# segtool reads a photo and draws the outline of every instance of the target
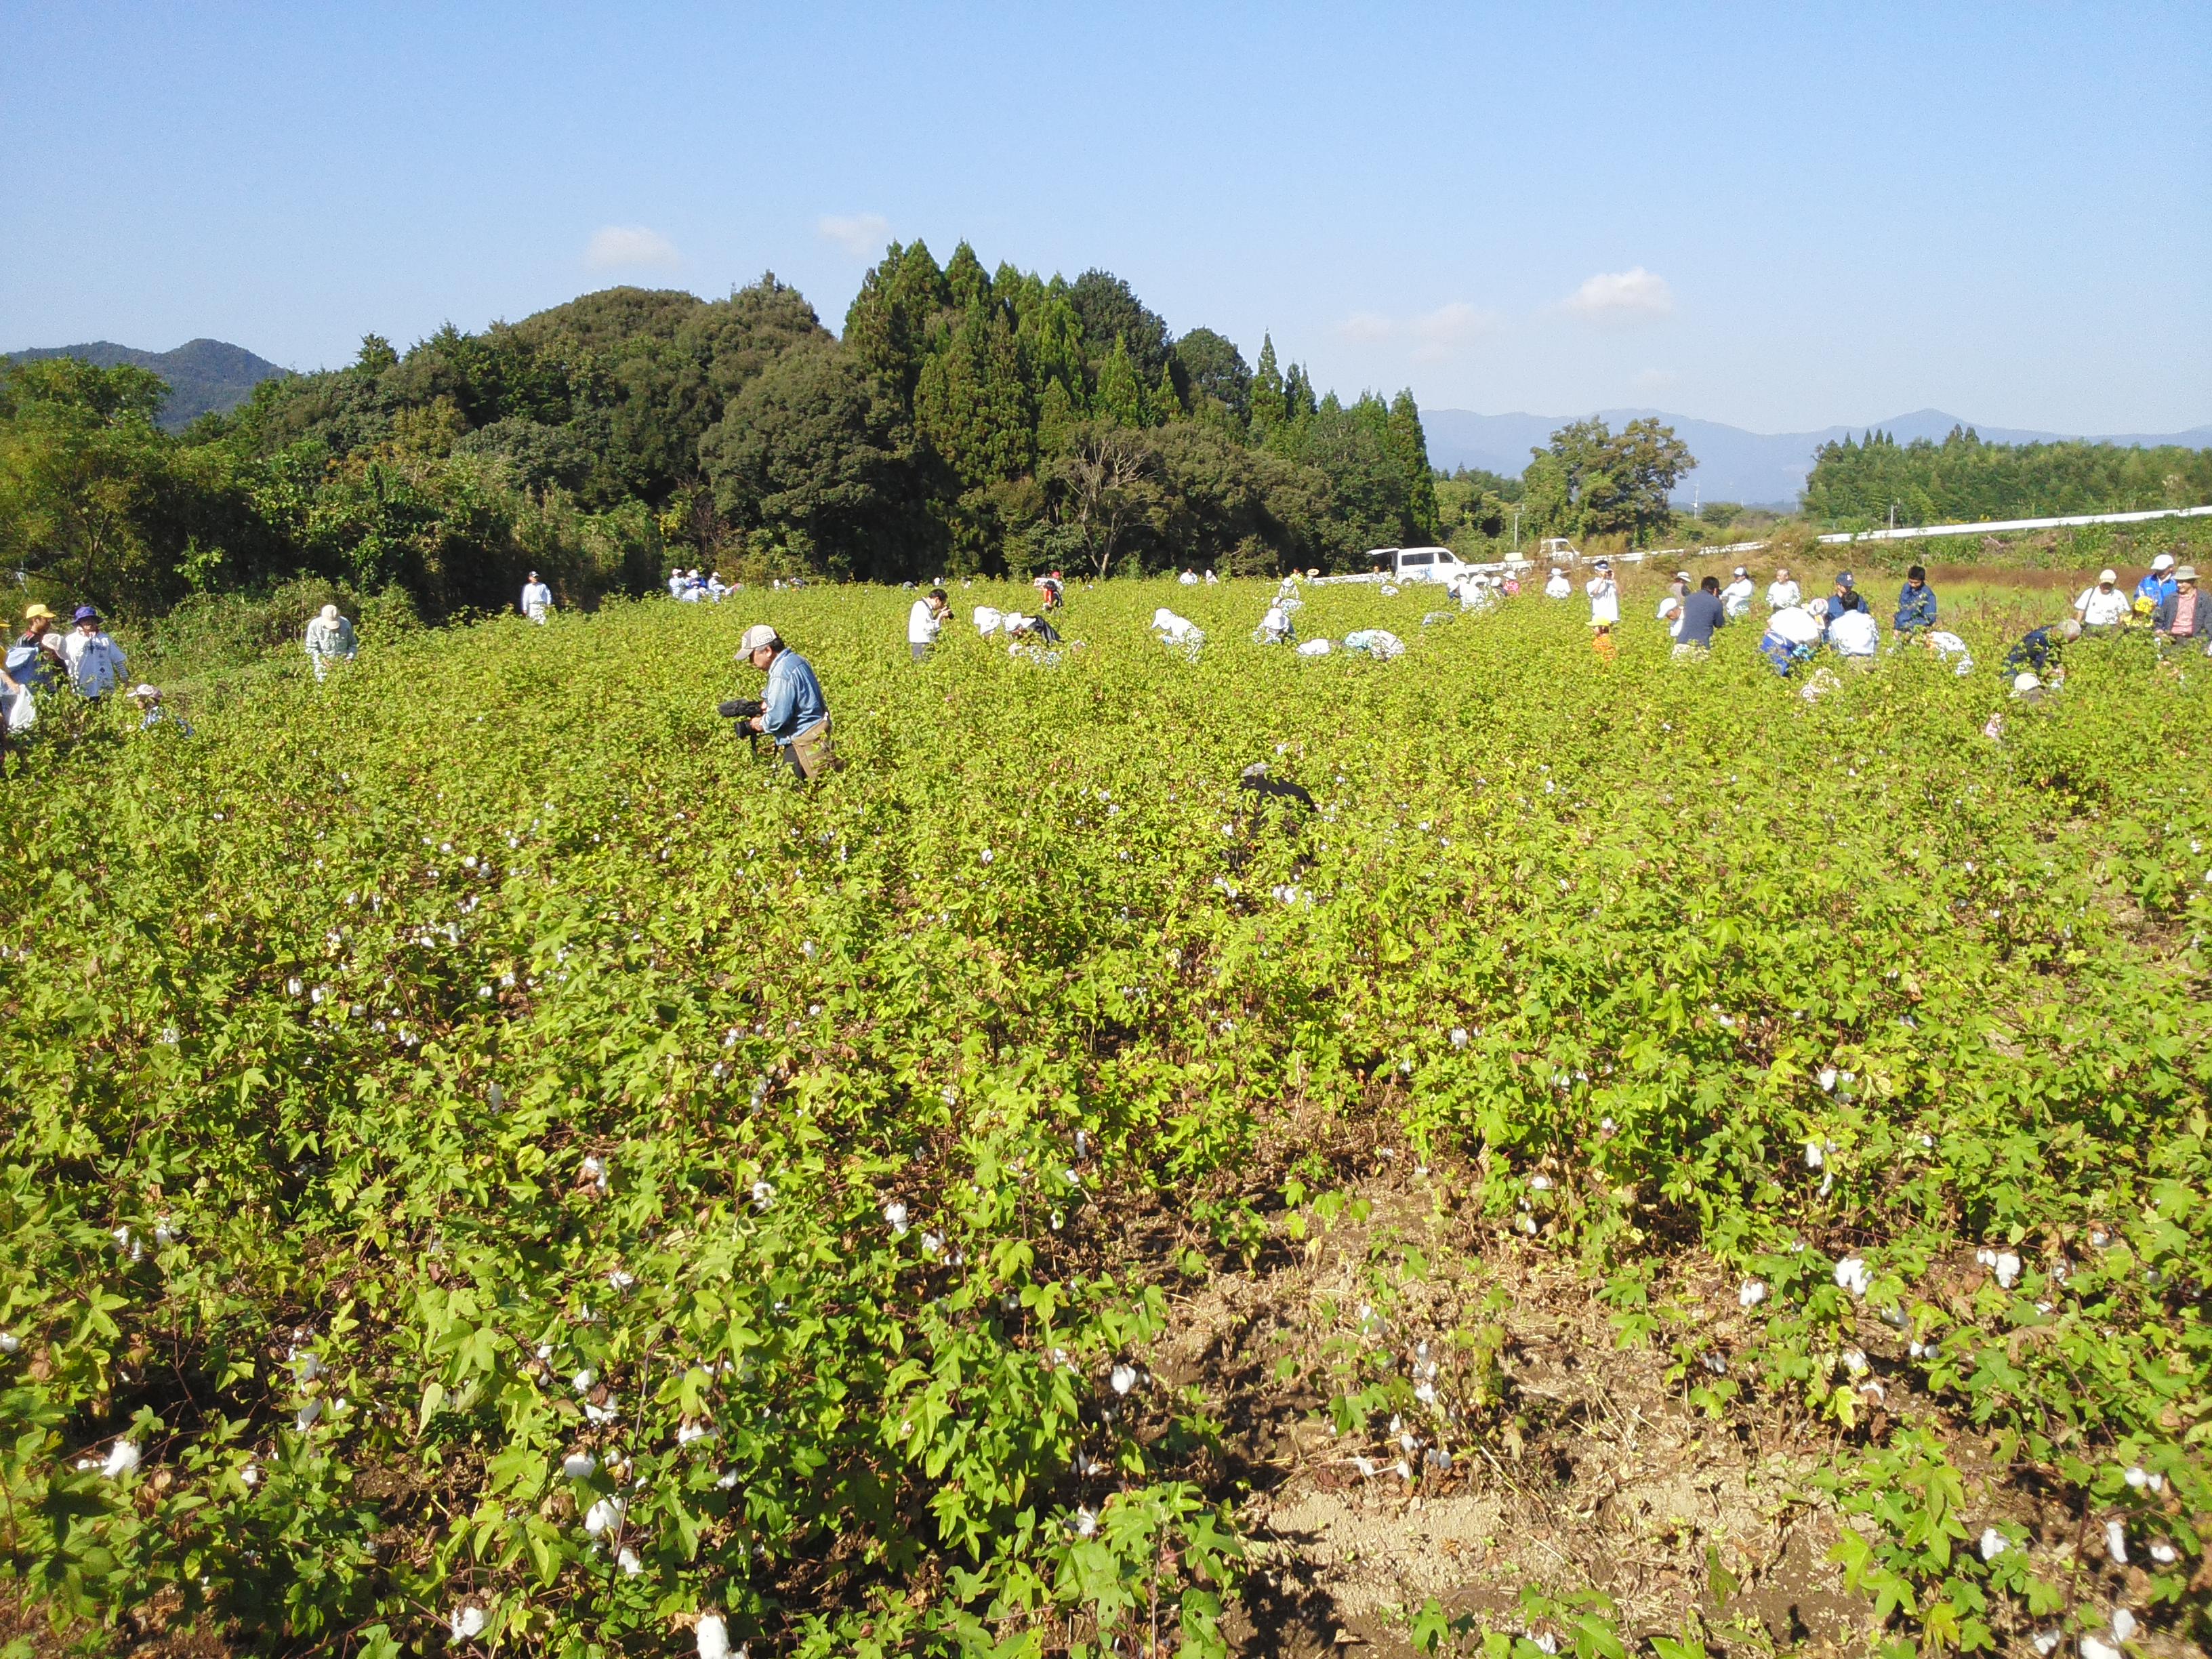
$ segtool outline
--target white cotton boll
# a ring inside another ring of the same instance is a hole
[[[1434,1406],[1437,1397],[1437,1390],[1432,1382],[1424,1381],[1414,1389],[1414,1398],[1425,1406]]]
[[[1463,1048],[1469,1040],[1469,1034],[1464,1027],[1454,1027],[1449,1034],[1449,1040],[1454,1048]]]
[[[720,1614],[713,1613],[702,1613],[696,1629],[697,1659],[732,1659],[726,1624]]]
[[[2111,1560],[2115,1565],[2125,1565],[2128,1560],[2124,1527],[2122,1522],[2116,1519],[2107,1522],[2105,1530],[2106,1549]]]
[[[994,860],[994,854],[992,849],[986,848],[979,854],[979,861],[985,865],[990,865]]]
[[[286,989],[289,995],[296,998],[302,994],[304,988],[303,982],[299,977],[291,977],[286,981]]]
[[[569,1480],[580,1481],[589,1479],[597,1470],[598,1465],[595,1455],[583,1451],[572,1451],[564,1457],[562,1467],[564,1476]]]
[[[1860,1258],[1854,1256],[1846,1258],[1838,1263],[1834,1270],[1834,1281],[1838,1287],[1847,1289],[1855,1297],[1864,1298],[1871,1284],[1871,1275],[1866,1263]]]
[[[927,1255],[935,1256],[942,1249],[944,1241],[941,1236],[933,1231],[923,1233],[921,1242],[922,1251]]]
[[[1767,1296],[1767,1288],[1763,1282],[1756,1279],[1747,1279],[1739,1287],[1738,1298],[1741,1308],[1748,1309],[1761,1304]]]
[[[592,1505],[586,1516],[584,1524],[587,1534],[596,1536],[617,1528],[623,1520],[626,1507],[622,1499],[611,1496],[599,1498]]]
[[[686,1422],[679,1425],[676,1438],[678,1445],[686,1445],[711,1436],[714,1431],[709,1425],[698,1423]]]
[[[2032,1638],[2032,1644],[2037,1654],[2044,1659],[2055,1651],[2061,1639],[2060,1634],[2056,1629],[2036,1633]]]
[[[571,1379],[574,1391],[579,1395],[586,1394],[596,1384],[598,1378],[596,1372],[588,1367],[577,1371]]]
[[[612,1423],[619,1415],[618,1400],[611,1395],[604,1405],[595,1405],[586,1402],[584,1408],[587,1421],[602,1425]]]
[[[771,1185],[763,1180],[757,1180],[751,1185],[750,1194],[753,1204],[757,1211],[765,1212],[770,1207],[774,1196],[774,1189]]]
[[[2148,1478],[2147,1472],[2139,1466],[2133,1466],[2124,1473],[2124,1481],[2130,1487],[2137,1490],[2142,1490],[2148,1483]]]
[[[895,1237],[902,1237],[908,1230],[908,1214],[907,1207],[902,1201],[894,1200],[884,1206],[883,1212],[884,1218],[892,1230]]]
[[[0,1331],[0,1353],[12,1355],[19,1352],[21,1346],[21,1339],[11,1331]]]
[[[1529,1632],[1528,1638],[1532,1644],[1547,1655],[1556,1655],[1558,1651],[1557,1638],[1550,1634],[1536,1635]]]
[[[2130,1610],[2124,1607],[2116,1607],[2112,1615],[2111,1626],[2113,1637],[2117,1641],[2124,1642],[2132,1638],[2137,1631],[2138,1622]]]
[[[102,1474],[111,1480],[119,1479],[122,1475],[137,1468],[141,1461],[142,1450],[137,1443],[128,1440],[120,1440],[113,1446],[101,1467]]]
[[[1803,1158],[1806,1167],[1810,1170],[1818,1170],[1823,1168],[1825,1162],[1825,1155],[1820,1144],[1815,1141],[1808,1141],[1805,1144]]]
[[[1825,1067],[1818,1073],[1818,1080],[1821,1088],[1825,1091],[1832,1091],[1835,1086],[1839,1074],[1834,1067]]]
[[[456,1607],[449,1614],[449,1632],[452,1641],[458,1642],[472,1639],[482,1634],[487,1625],[487,1615],[483,1608],[471,1605]]]
[[[310,1399],[300,1408],[295,1417],[295,1431],[304,1432],[310,1429],[323,1415],[323,1402],[318,1399]]]
[[[1529,1183],[1531,1189],[1539,1192],[1553,1190],[1553,1183],[1550,1177],[1540,1174],[1532,1177]]]
[[[1097,1516],[1086,1507],[1079,1507],[1074,1516],[1073,1525],[1077,1535],[1086,1539],[1094,1536],[1097,1529]]]
[[[2017,1282],[2021,1272],[2021,1259],[2012,1252],[2003,1252],[1996,1255],[1992,1265],[1994,1274],[2000,1287],[2008,1289]]]
[[[1991,1561],[2008,1547],[2009,1540],[1995,1527],[1986,1527],[1978,1539],[1978,1551],[1984,1562]]]
[[[609,1280],[611,1286],[618,1291],[624,1291],[633,1286],[635,1282],[634,1276],[625,1271],[618,1269],[610,1273]]]
[[[1523,1212],[1516,1217],[1515,1224],[1516,1229],[1525,1235],[1534,1236],[1538,1230],[1534,1218]]]
[[[2175,1547],[2168,1540],[2160,1540],[2152,1542],[2148,1547],[2148,1553],[2154,1562],[2160,1565],[2171,1565],[2177,1560],[2178,1555]]]
[[[2125,1659],[2122,1650],[2117,1646],[2106,1641],[2096,1635],[2085,1633],[2080,1639],[2080,1651],[2083,1659]]]
[[[1849,1375],[1855,1378],[1862,1377],[1867,1375],[1869,1368],[1868,1358],[1863,1350],[1855,1347],[1844,1350],[1838,1357]]]
[[[250,1460],[238,1469],[238,1477],[241,1483],[249,1487],[256,1486],[261,1475],[258,1463]]]
[[[617,1565],[625,1576],[635,1577],[641,1575],[644,1570],[642,1562],[633,1549],[626,1546],[618,1552]]]
[[[1117,1395],[1127,1395],[1139,1381],[1139,1373],[1133,1366],[1123,1363],[1114,1367],[1109,1377],[1110,1386]]]

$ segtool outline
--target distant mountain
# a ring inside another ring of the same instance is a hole
[[[1651,409],[1613,409],[1596,412],[1616,428],[1629,420],[1654,416],[1674,428],[1697,459],[1697,468],[1677,490],[1676,500],[1733,501],[1747,504],[1795,506],[1820,445],[1869,429],[1860,426],[1835,426],[1811,432],[1766,434]],[[1464,465],[1516,477],[1528,462],[1530,449],[1545,446],[1551,433],[1576,416],[1540,416],[1522,413],[1487,416],[1456,410],[1424,410],[1422,418],[1431,464],[1449,470]],[[1981,426],[1974,428],[1990,442],[2021,443],[2075,437],[2130,447],[2212,447],[2212,425],[2170,434],[2059,434]],[[1923,437],[1940,441],[1954,426],[1975,424],[1929,408],[1872,424],[1904,442]]]
[[[260,382],[291,373],[240,347],[209,338],[198,338],[167,352],[152,352],[103,341],[58,348],[29,349],[8,355],[13,360],[33,361],[67,355],[106,368],[129,362],[151,370],[167,381],[172,391],[158,419],[164,430],[179,431],[205,412],[228,412],[246,400]]]

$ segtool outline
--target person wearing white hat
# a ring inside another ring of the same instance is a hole
[[[1799,607],[1802,602],[1802,592],[1798,583],[1791,578],[1787,568],[1778,568],[1775,580],[1767,588],[1765,598],[1771,611]]]
[[[786,646],[772,625],[757,624],[748,628],[741,641],[740,657],[767,675],[761,714],[744,723],[750,730],[773,738],[781,756],[801,781],[809,781],[840,766],[830,744],[830,717],[819,681],[808,661]]]
[[[2014,677],[2010,694],[2013,698],[2038,703],[2045,699],[2044,682],[2033,671],[2022,671]]]
[[[544,583],[537,571],[532,570],[521,591],[520,606],[522,615],[533,623],[543,625],[553,606],[553,595],[550,586]]]
[[[2108,631],[2124,623],[2131,611],[2130,599],[2117,588],[2118,572],[2108,568],[2100,572],[2096,585],[2086,590],[2075,600],[2073,608],[2086,629],[2094,631]]]
[[[192,728],[187,720],[169,710],[162,704],[161,690],[150,684],[142,683],[133,688],[129,694],[142,713],[141,731],[146,731],[165,724],[174,729],[178,735],[187,737],[192,735]]]
[[[1739,566],[1733,569],[1733,580],[1722,590],[1721,596],[1726,616],[1731,620],[1739,619],[1747,615],[1750,610],[1754,592],[1754,586],[1746,567]]]
[[[2206,604],[2197,587],[2197,574],[2192,565],[2182,565],[2173,573],[2174,590],[2162,603],[2155,617],[2155,631],[2160,640],[2198,641],[2212,637],[2212,617],[2208,617]]]
[[[2176,560],[2169,554],[2160,554],[2154,557],[2147,573],[2134,589],[2132,610],[2139,618],[2153,619],[2169,597],[2174,592],[2177,584],[2172,574]]]
[[[304,648],[319,683],[325,679],[329,664],[334,661],[353,662],[357,652],[357,641],[351,622],[341,616],[336,604],[325,604],[305,630]]]
[[[1565,599],[1571,596],[1571,585],[1564,568],[1554,567],[1551,571],[1543,591],[1546,598],[1554,599]]]

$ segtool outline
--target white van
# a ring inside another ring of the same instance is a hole
[[[1430,546],[1410,548],[1389,548],[1371,550],[1367,556],[1377,565],[1383,577],[1401,582],[1425,581],[1449,585],[1471,574],[1471,568],[1462,563],[1449,548]]]

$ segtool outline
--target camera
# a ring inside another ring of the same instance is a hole
[[[764,704],[761,699],[732,699],[718,704],[718,714],[723,717],[743,721],[758,717],[763,713]]]

